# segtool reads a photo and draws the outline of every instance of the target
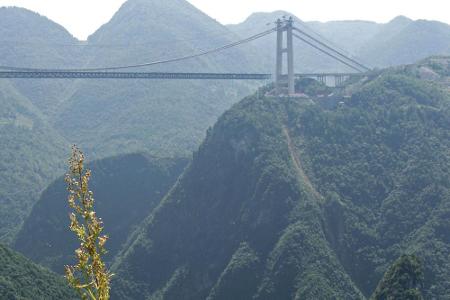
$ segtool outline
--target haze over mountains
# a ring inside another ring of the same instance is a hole
[[[426,59],[414,65],[373,72],[359,81],[347,82],[343,88],[329,88],[309,79],[297,82],[297,91],[305,96],[298,99],[279,99],[265,95],[270,85],[253,95],[258,82],[106,80],[0,80],[0,242],[7,243],[33,259],[59,272],[63,264],[70,260],[74,244],[66,225],[65,191],[61,177],[70,144],[77,143],[93,162],[94,192],[99,194],[99,210],[112,234],[109,260],[117,274],[113,290],[116,299],[274,299],[315,299],[342,298],[360,299],[385,293],[395,286],[413,290],[429,299],[450,297],[448,221],[449,177],[449,59]],[[82,43],[73,38],[64,28],[42,16],[20,8],[0,8],[0,65],[55,68],[96,67],[132,64],[185,55],[226,44],[268,29],[285,12],[255,13],[241,24],[224,26],[183,0],[128,0],[109,22]],[[450,54],[450,25],[399,17],[386,24],[363,21],[305,22],[295,18],[296,26],[344,50],[372,67],[383,67],[416,62],[432,55]],[[138,70],[145,71],[216,72],[273,72],[275,35],[232,50],[188,61]],[[296,51],[296,72],[349,71],[299,42]],[[185,164],[194,151],[193,159],[184,173]],[[13,259],[12,265],[22,266],[21,259]],[[399,259],[405,252],[416,256]],[[8,258],[16,255],[5,248]]]
[[[206,130],[225,109],[249,92],[252,85],[211,81],[206,89],[203,82],[133,81],[95,81],[48,80],[38,81],[16,80],[1,80],[5,84],[10,85],[13,92],[22,97],[36,110],[51,129],[44,132],[51,137],[39,139],[48,147],[54,146],[48,157],[41,159],[37,154],[41,149],[32,144],[32,138],[1,144],[4,159],[15,162],[15,167],[24,172],[31,178],[40,178],[42,170],[51,179],[61,175],[62,171],[49,163],[55,159],[61,167],[69,149],[65,151],[51,140],[58,140],[63,145],[76,143],[85,150],[89,158],[94,159],[120,154],[143,151],[163,156],[187,155],[199,144]],[[0,65],[28,66],[33,67],[87,67],[124,64],[189,53],[200,48],[218,46],[233,40],[234,34],[184,1],[128,1],[112,20],[91,37],[89,45],[82,45],[60,26],[34,13],[18,8],[1,8],[1,14],[10,16],[0,18],[1,40],[9,40],[16,35],[21,41],[8,47],[4,44],[1,48],[5,54],[0,56]],[[9,187],[0,192],[7,194],[2,198],[2,212],[8,212],[8,217],[3,218],[2,237],[13,228],[17,228],[49,181],[41,182],[36,180],[27,187],[20,178],[15,179],[17,171],[7,180],[8,168],[1,168],[5,175],[1,177],[2,184]],[[238,49],[228,52],[226,57],[217,57],[197,59],[184,65],[175,64],[173,69],[188,68],[219,72],[230,71],[234,67],[227,62],[234,59],[241,70],[252,68],[246,57],[257,67],[256,60]],[[15,148],[16,143],[21,150],[30,147],[29,153],[33,164],[46,163],[35,171]],[[0,110],[8,119],[21,117],[19,108],[9,111],[7,106],[2,106]],[[133,19],[135,23],[122,24],[123,19],[130,20],[129,14],[139,16]],[[171,19],[178,28],[172,28],[161,20]],[[7,137],[11,132],[5,122],[1,125]],[[27,200],[24,201],[17,189],[27,192]],[[56,151],[63,151],[54,156],[50,154]],[[27,60],[19,60],[23,55]],[[13,100],[18,97],[8,97]]]
[[[318,37],[343,51],[357,58],[370,67],[384,67],[412,63],[429,56],[450,53],[450,25],[438,22],[422,20],[414,21],[403,16],[399,16],[388,23],[383,24],[367,21],[333,21],[324,23],[318,22],[302,22],[299,18],[294,18],[296,26],[315,37]],[[334,71],[338,70],[351,71],[347,67],[343,66],[306,45],[298,41],[295,49],[296,71],[300,73]],[[241,24],[227,26],[242,37],[259,32],[272,26],[275,19],[285,16],[291,16],[290,12],[279,11],[271,13],[255,13],[250,16]],[[275,53],[272,47],[267,47],[271,42],[269,38],[254,41],[265,56],[269,67],[274,67]]]

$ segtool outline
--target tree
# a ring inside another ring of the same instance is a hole
[[[385,274],[371,298],[373,300],[420,300],[424,299],[421,290],[424,278],[423,267],[421,260],[416,255],[403,255],[395,261]]]
[[[97,217],[94,208],[94,203],[93,192],[89,190],[89,181],[92,171],[84,169],[84,154],[75,146],[73,146],[71,156],[69,160],[69,172],[65,178],[69,190],[68,202],[73,211],[70,215],[70,228],[76,235],[80,242],[80,247],[75,252],[78,262],[72,266],[65,266],[66,278],[71,286],[77,291],[82,299],[101,300],[105,300],[109,299],[111,273],[107,269],[102,257],[106,252],[105,246],[108,236],[102,234],[103,228],[103,224],[101,219]]]

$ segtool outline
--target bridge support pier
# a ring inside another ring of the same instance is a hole
[[[338,75],[336,76],[335,77],[335,85],[336,87],[340,87],[343,83],[344,79],[343,76]]]
[[[317,80],[321,83],[326,85],[327,83],[327,75],[325,74],[321,74],[317,76]]]
[[[276,95],[282,95],[285,91],[289,95],[295,94],[295,82],[294,63],[293,40],[293,20],[291,16],[288,20],[284,20],[278,19],[276,25],[277,23],[277,42],[276,65]],[[285,52],[287,55],[287,75],[283,75],[283,61]],[[284,37],[286,31],[286,47],[283,47]]]

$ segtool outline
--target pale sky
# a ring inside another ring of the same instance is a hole
[[[194,5],[223,24],[238,23],[242,21],[253,12],[262,11],[286,10],[294,14],[304,21],[316,20],[321,21],[357,19],[386,22],[398,15],[404,15],[413,19],[425,19],[442,21],[450,24],[450,0],[444,0],[307,0],[187,0]],[[0,0],[0,6],[15,6],[24,7],[37,12],[62,25],[66,28],[76,37],[83,40],[111,18],[125,0]]]

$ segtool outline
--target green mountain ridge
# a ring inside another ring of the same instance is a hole
[[[105,258],[109,263],[126,242],[132,232],[159,202],[172,186],[187,163],[187,159],[181,158],[167,159],[151,157],[145,154],[128,154],[91,162],[87,167],[91,169],[93,175],[91,180],[90,187],[94,192],[96,213],[101,217],[105,224],[105,233],[110,236],[107,246],[108,252]],[[67,195],[66,184],[62,176],[52,183],[41,195],[21,229],[14,243],[14,249],[22,253],[34,261],[48,267],[58,273],[63,273],[64,266],[74,262],[74,251],[79,246],[79,242],[68,228],[70,222],[68,216],[71,210],[67,202]]]
[[[228,299],[236,297],[262,299],[364,299],[373,293],[388,266],[404,253],[415,253],[424,263],[424,298],[447,298],[449,269],[445,267],[450,248],[444,233],[448,231],[448,208],[450,189],[448,184],[450,99],[448,92],[435,84],[417,76],[417,66],[376,72],[361,81],[334,90],[326,99],[307,84],[298,84],[308,90],[309,98],[281,98],[251,96],[243,100],[220,118],[194,156],[193,161],[177,184],[147,219],[136,237],[117,259],[114,268],[117,276],[113,284],[114,299]]]
[[[44,268],[33,263],[23,256],[0,244],[0,299],[23,300],[33,299],[42,300],[77,299],[76,293],[66,284],[64,279]]]
[[[403,255],[389,268],[378,286],[371,299],[379,300],[384,299],[415,299],[419,300],[424,299],[420,290],[423,280],[423,267],[419,259],[414,256]]]

